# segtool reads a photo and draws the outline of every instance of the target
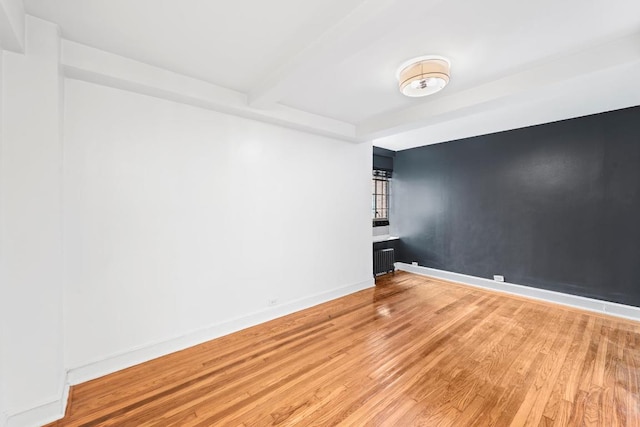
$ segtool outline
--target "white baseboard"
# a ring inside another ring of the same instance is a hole
[[[32,407],[9,415],[5,415],[5,424],[0,424],[1,426],[12,427],[21,427],[40,426],[57,420],[63,417],[65,413],[70,387],[64,375],[58,396],[54,397]]]
[[[15,427],[40,426],[56,420],[62,418],[64,411],[61,410],[61,406],[62,400],[59,398],[51,401],[9,416],[7,422],[7,427]]]
[[[99,360],[69,370],[67,380],[72,385],[88,381],[153,359],[209,341],[216,338],[308,308],[376,285],[372,278],[358,283],[327,291],[278,305],[201,329],[187,332],[179,336],[163,341],[145,345],[117,354],[111,355]]]
[[[632,306],[605,301],[527,286],[504,282],[499,282],[488,279],[441,270],[398,262],[395,265],[397,269],[425,276],[433,277],[471,286],[492,290],[572,307],[632,320],[640,321],[640,308]]]
[[[180,336],[163,341],[142,346],[118,354],[112,355],[85,365],[68,370],[58,398],[54,398],[43,403],[22,411],[0,417],[0,427],[24,427],[39,426],[54,421],[63,417],[66,409],[70,386],[94,379],[198,344],[262,323],[338,298],[375,286],[375,279],[371,278],[361,282],[312,295],[223,322],[198,330],[188,332]]]

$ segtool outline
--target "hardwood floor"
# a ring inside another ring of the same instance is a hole
[[[367,290],[73,387],[66,418],[51,426],[170,426],[283,425],[480,426],[491,425],[564,426],[571,425],[638,426],[640,422],[640,323],[495,293],[401,272],[379,279],[375,289]]]

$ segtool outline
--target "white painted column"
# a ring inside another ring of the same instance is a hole
[[[0,427],[6,426],[6,411],[5,366],[6,342],[8,323],[5,314],[6,312],[7,292],[3,267],[3,245],[0,244]],[[0,45],[0,168],[2,167],[3,149],[3,82],[3,60],[4,54]],[[0,180],[0,203],[3,201],[3,187],[2,182]],[[1,203],[0,206],[0,224],[3,223],[3,211]],[[2,229],[0,227],[0,242],[3,241]],[[0,170],[0,178],[2,177],[1,168]]]
[[[4,409],[8,414],[8,425],[36,425],[56,418],[61,412],[62,385],[64,380],[63,357],[62,302],[62,155],[60,101],[61,78],[59,70],[60,41],[57,26],[37,18],[26,17],[26,54],[3,52],[2,132],[0,164],[0,234],[2,315],[2,360],[3,364],[2,387],[4,391]]]

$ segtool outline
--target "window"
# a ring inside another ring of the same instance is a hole
[[[389,179],[391,176],[391,172],[382,170],[373,170],[372,189],[372,214],[373,226],[384,226],[389,225]]]

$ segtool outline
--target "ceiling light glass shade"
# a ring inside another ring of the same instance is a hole
[[[441,90],[448,84],[450,77],[450,62],[445,58],[438,56],[422,56],[403,63],[398,70],[396,76],[398,80],[400,91],[405,95],[411,97],[419,97],[433,94]]]

